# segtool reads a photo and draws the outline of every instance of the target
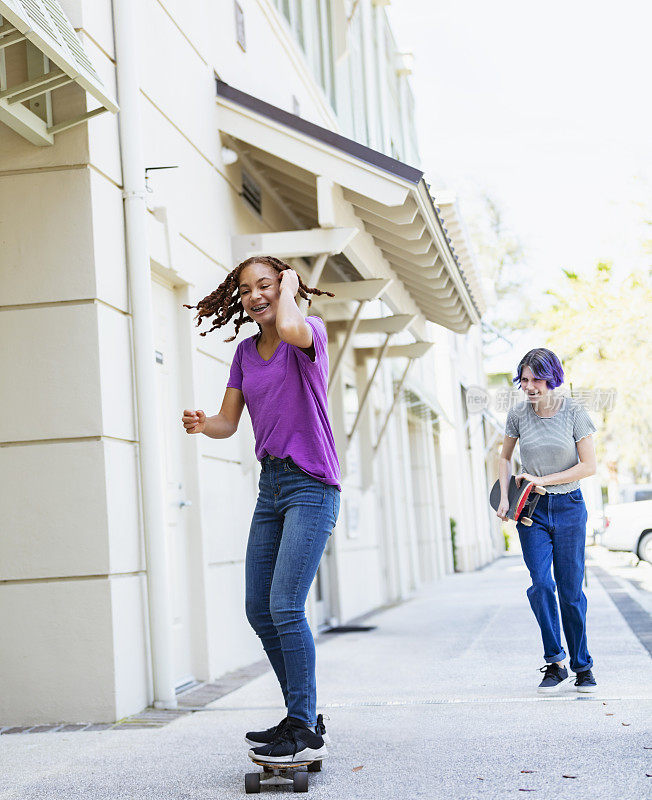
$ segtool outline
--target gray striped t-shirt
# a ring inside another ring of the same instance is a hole
[[[542,476],[562,472],[576,465],[579,461],[576,444],[579,440],[593,433],[597,430],[586,410],[582,405],[565,395],[561,408],[552,417],[544,418],[537,415],[528,401],[522,401],[509,410],[506,421],[505,436],[519,439],[520,455],[523,471],[536,476]],[[546,490],[551,493],[567,493],[579,488],[579,480],[568,483],[545,486]]]

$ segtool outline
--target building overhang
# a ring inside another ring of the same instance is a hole
[[[465,333],[472,324],[480,322],[481,309],[451,247],[421,171],[240,91],[225,83],[217,81],[218,124],[226,145],[237,153],[246,169],[271,193],[297,229],[334,228],[355,229],[356,233],[341,251],[363,279],[384,278],[393,281],[383,298],[394,312],[415,315],[459,333]],[[423,326],[416,323],[409,330],[422,339]]]
[[[75,31],[57,0],[0,0],[0,120],[33,144],[41,146],[53,145],[55,135],[106,111],[117,112],[118,107],[105,88]],[[99,102],[99,107],[56,121],[52,119],[52,93],[74,82]]]

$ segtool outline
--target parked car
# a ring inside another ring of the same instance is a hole
[[[586,544],[588,545],[600,543],[602,535],[604,531],[604,514],[603,510],[588,511],[586,530]]]
[[[628,551],[635,553],[641,559],[652,563],[652,499],[646,499],[652,495],[648,487],[641,487],[641,490],[631,492],[632,501],[606,505],[604,513],[604,527],[600,536],[600,543],[611,550]]]

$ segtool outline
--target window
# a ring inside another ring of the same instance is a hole
[[[316,80],[323,89],[334,109],[335,103],[333,40],[332,0],[275,0],[275,5],[288,24],[294,37],[306,55]]]
[[[336,101],[334,71],[334,57],[333,53],[334,45],[332,7],[331,0],[317,0],[317,19],[318,41],[317,51],[319,63],[317,74],[318,80],[329,99],[333,108],[336,109]]]
[[[304,25],[304,11],[303,6],[304,0],[275,0],[275,4],[279,10],[287,20],[294,35],[303,49],[305,50]]]
[[[362,33],[359,14],[355,14],[351,20],[349,34],[349,78],[351,106],[351,111],[355,140],[363,144],[369,144],[368,124],[365,99],[366,92],[364,59],[362,49]]]
[[[244,21],[244,14],[242,9],[237,0],[234,0],[235,21],[236,29],[236,38],[238,43],[243,51],[246,51],[245,24]]]

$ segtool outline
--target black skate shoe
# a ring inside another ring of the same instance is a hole
[[[557,691],[560,687],[568,678],[568,670],[564,667],[560,667],[555,663],[553,663],[541,668],[539,672],[545,672],[545,675],[538,688],[538,693],[551,693]]]
[[[575,685],[578,693],[591,693],[597,691],[597,684],[590,668],[586,670],[577,672],[576,675]]]
[[[271,764],[283,764],[321,760],[327,757],[328,751],[321,734],[317,733],[302,722],[292,717],[288,717],[286,724],[273,742],[250,750],[249,755],[252,760],[261,761]]]
[[[246,733],[245,740],[248,744],[255,748],[272,743],[277,736],[282,732],[287,723],[288,718],[286,717],[278,724],[262,731],[251,731]]]

